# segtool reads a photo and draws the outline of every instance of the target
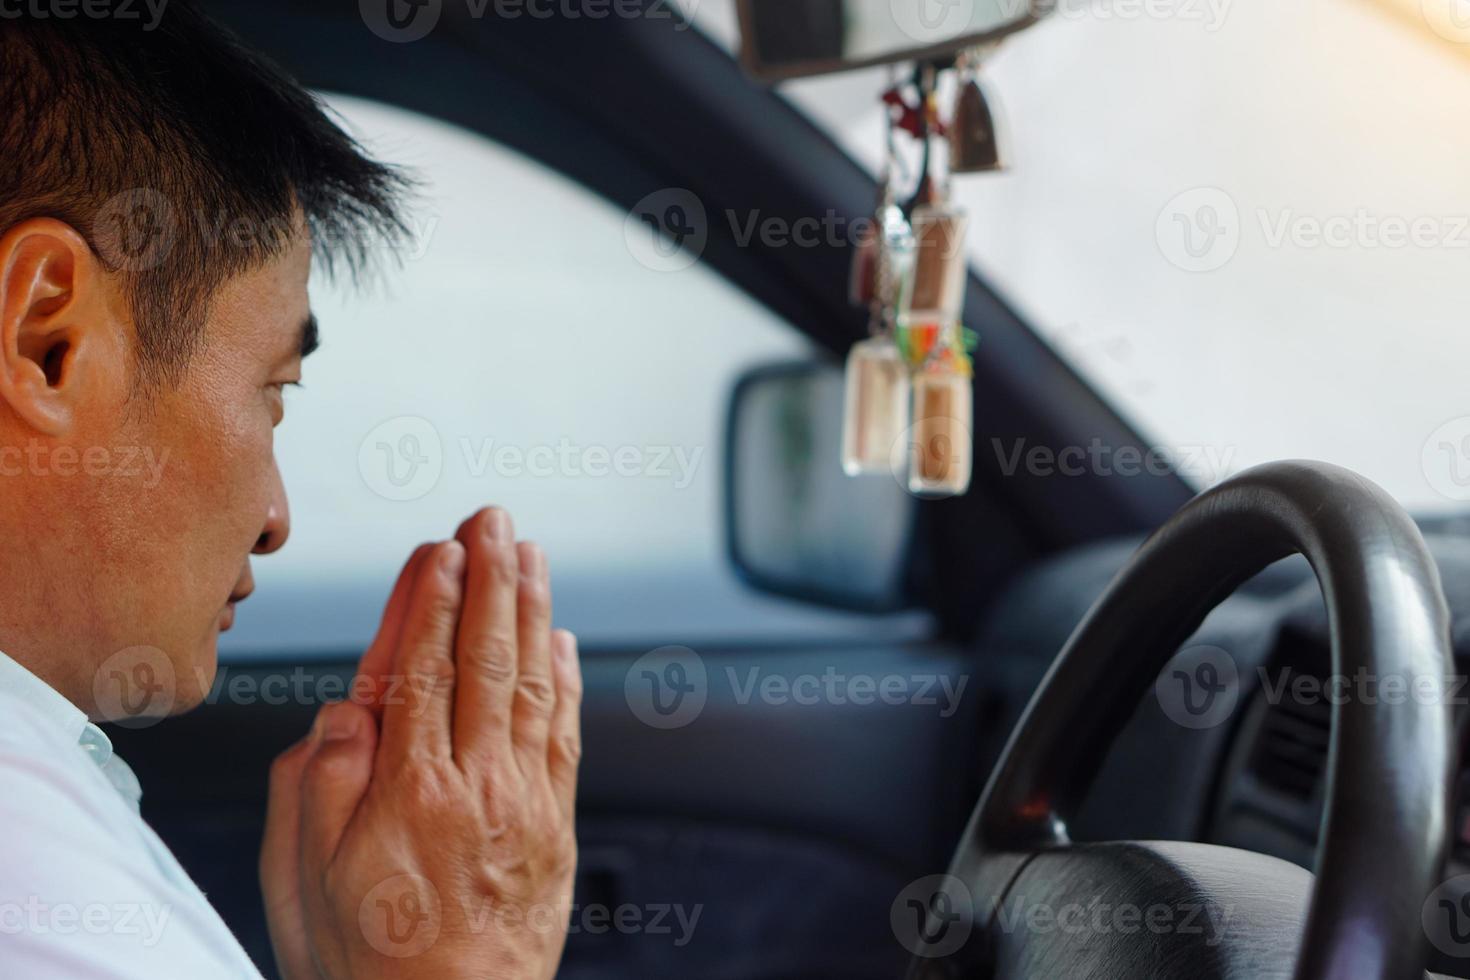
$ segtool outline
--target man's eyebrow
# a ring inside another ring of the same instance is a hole
[[[314,314],[309,314],[300,327],[299,353],[303,359],[315,352],[320,347],[320,336],[318,320]]]

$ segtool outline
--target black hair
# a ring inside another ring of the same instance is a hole
[[[330,116],[318,99],[203,13],[192,0],[173,0],[155,25],[117,19],[0,19],[0,233],[29,217],[52,217],[67,222],[86,238],[107,268],[121,276],[138,334],[138,366],[144,384],[177,378],[199,341],[211,298],[221,284],[282,254],[305,221],[316,255],[330,268],[343,263],[357,276],[380,244],[392,246],[408,236],[400,201],[411,182],[404,174],[371,158]]]

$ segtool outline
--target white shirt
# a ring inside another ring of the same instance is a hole
[[[0,653],[0,976],[44,980],[157,980],[161,978],[261,978],[242,947],[179,863],[139,814],[140,787],[132,771],[113,753],[110,739],[66,698],[5,654]]]

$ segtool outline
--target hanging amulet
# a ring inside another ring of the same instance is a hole
[[[849,299],[853,305],[866,308],[878,301],[890,302],[896,297],[900,282],[912,260],[913,240],[911,229],[902,209],[891,203],[879,208],[876,220],[864,228],[854,249]],[[886,273],[887,283],[881,280]]]
[[[980,173],[1004,170],[999,148],[998,133],[988,99],[976,78],[972,74],[961,86],[955,108],[953,121],[949,129],[950,155],[950,168],[953,173]]]

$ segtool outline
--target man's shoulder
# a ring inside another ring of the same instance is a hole
[[[7,748],[32,748],[40,750],[56,750],[67,746],[68,742],[64,734],[57,727],[55,723],[24,698],[0,688],[0,750]]]
[[[0,692],[0,784],[7,790],[0,794],[0,816],[8,826],[29,825],[36,833],[51,837],[81,836],[98,841],[117,837],[126,825],[126,805],[97,766],[55,721],[24,699],[7,692]]]

